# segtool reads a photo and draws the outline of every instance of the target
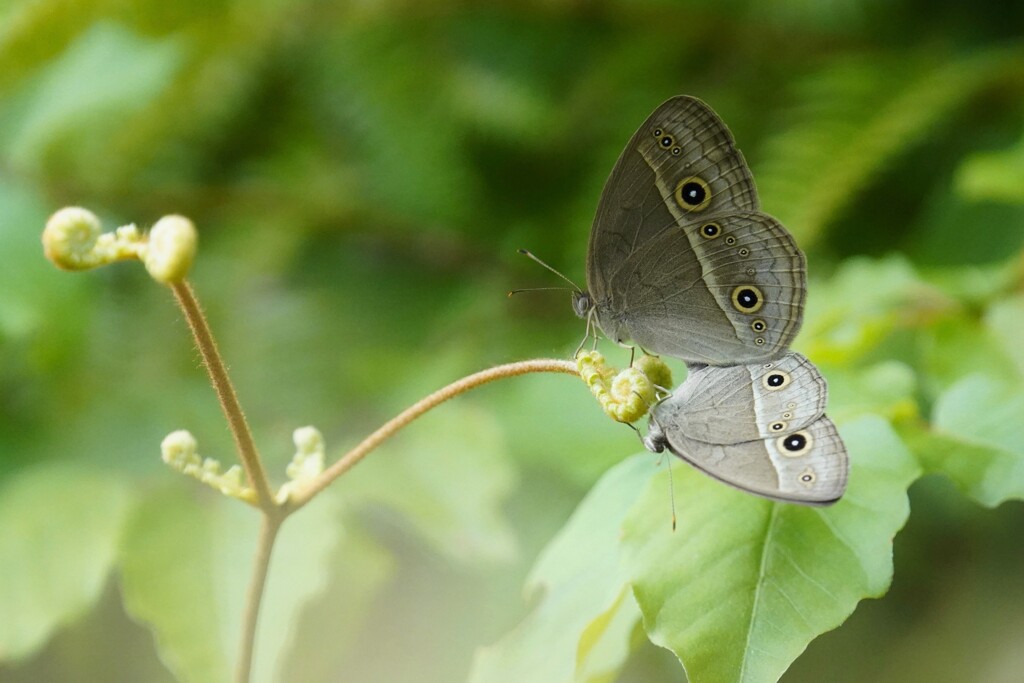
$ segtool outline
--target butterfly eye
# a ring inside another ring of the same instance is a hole
[[[758,332],[764,332],[767,326],[765,321],[761,319],[756,319],[751,323],[751,327],[753,331]]]
[[[807,453],[810,449],[813,443],[813,439],[807,431],[803,430],[779,437],[776,442],[778,449],[784,456],[791,457],[798,457]]]
[[[679,206],[688,211],[701,211],[707,208],[711,200],[711,190],[707,182],[696,176],[691,176],[680,181],[676,186],[674,196]]]
[[[791,376],[786,372],[780,370],[776,370],[765,374],[762,378],[762,384],[764,388],[770,391],[774,391],[782,389],[791,382]]]
[[[783,432],[787,426],[787,422],[783,421],[777,421],[768,426],[770,431],[776,433]]]
[[[748,314],[756,312],[763,306],[763,295],[759,289],[752,285],[742,285],[737,287],[733,290],[731,299],[734,306],[739,312]]]
[[[715,239],[721,235],[721,228],[719,224],[715,223],[707,223],[702,226],[700,231],[702,236],[707,239]]]
[[[805,487],[810,488],[812,487],[816,480],[816,475],[813,469],[808,467],[799,475],[798,479]]]

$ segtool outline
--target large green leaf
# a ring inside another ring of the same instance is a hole
[[[847,260],[827,282],[812,282],[810,288],[814,291],[808,302],[806,318],[797,345],[817,363],[843,366],[874,350],[898,328],[915,324],[952,305],[952,301],[941,292],[923,281],[918,275],[913,265],[901,256],[895,255],[881,259],[856,258]]]
[[[892,538],[905,522],[909,511],[906,489],[919,473],[915,462],[887,422],[869,415],[842,428],[852,461],[849,489],[841,501],[830,508],[812,508],[768,501],[730,489],[689,468],[683,468],[676,488],[680,508],[679,527],[674,534],[664,522],[665,482],[659,476],[625,523],[625,557],[647,632],[653,642],[671,650],[682,660],[690,680],[699,683],[776,681],[813,638],[843,623],[862,598],[880,596],[887,590],[892,576]]]
[[[36,467],[14,475],[0,491],[0,651],[0,661],[25,657],[43,645],[54,632],[83,614],[99,597],[112,567],[130,498],[125,482],[113,476],[86,471],[66,463]]]
[[[1019,383],[982,374],[974,374],[959,381],[940,396],[935,406],[931,427],[907,427],[906,432],[909,441],[926,472],[943,474],[951,479],[959,489],[983,505],[994,506],[1010,498],[1024,499],[1024,391]]]
[[[531,573],[526,590],[528,595],[543,593],[533,611],[511,632],[496,644],[478,652],[470,678],[473,683],[592,681],[620,666],[626,655],[624,644],[635,620],[635,608],[632,597],[625,593],[625,577],[620,566],[619,540],[622,519],[647,485],[654,470],[652,456],[636,456],[609,470],[582,502],[566,525],[545,549]],[[667,526],[667,514],[658,518]]]
[[[124,601],[128,611],[153,629],[162,659],[181,681],[226,681],[235,663],[245,596],[254,559],[259,513],[232,499],[185,495],[179,486],[151,496],[136,515],[121,552]],[[301,511],[282,528],[275,547],[261,610],[253,669],[255,681],[282,680],[277,669],[285,652],[293,646],[294,626],[306,604],[323,592],[327,583],[327,559],[337,541],[341,528],[336,500],[322,495]]]

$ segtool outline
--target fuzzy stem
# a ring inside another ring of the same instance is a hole
[[[263,512],[256,554],[253,567],[253,571],[247,591],[240,646],[235,675],[235,683],[248,683],[251,675],[253,655],[259,614],[268,573],[272,550],[279,530],[286,516],[276,510],[272,512]]]
[[[172,290],[190,328],[230,428],[240,460],[246,472],[250,486],[255,490],[259,507],[270,515],[276,507],[266,474],[256,448],[252,435],[212,333],[191,287],[185,280],[171,285]]]
[[[293,511],[307,503],[310,499],[357,463],[371,451],[419,416],[442,403],[469,390],[498,379],[536,372],[554,372],[578,375],[575,362],[551,359],[539,359],[497,366],[465,377],[427,396],[414,404],[379,428],[328,468],[304,488],[295,492],[286,505],[289,511]]]

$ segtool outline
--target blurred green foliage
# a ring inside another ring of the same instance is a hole
[[[844,430],[889,421],[863,444],[903,442],[862,459],[873,467],[907,448],[927,476],[910,489],[910,520],[895,541],[895,581],[886,598],[863,604],[843,627],[814,641],[785,680],[1012,680],[1021,669],[1024,458],[1024,4],[835,0],[465,3],[425,0],[198,2],[45,0],[0,3],[0,244],[7,259],[0,282],[0,681],[222,680],[232,654],[255,538],[249,515],[160,465],[157,444],[172,429],[192,430],[205,454],[230,462],[231,441],[170,293],[129,264],[77,276],[57,272],[43,259],[38,239],[48,214],[66,204],[88,206],[114,225],[183,212],[199,225],[202,246],[193,276],[272,474],[284,471],[293,427],[315,423],[336,455],[423,393],[487,365],[536,356],[569,356],[583,332],[564,294],[504,295],[511,288],[560,284],[514,252],[525,246],[580,280],[589,226],[604,180],[627,138],[658,103],[680,92],[705,98],[729,124],[753,169],[765,209],[784,222],[807,252],[811,278],[807,319],[796,347],[820,364],[831,385],[830,411]],[[581,383],[561,376],[528,376],[475,391],[415,425],[286,525],[272,568],[257,662],[261,680],[481,681],[565,642],[577,669],[547,661],[546,680],[639,681],[682,679],[680,664],[641,635],[630,596],[599,580],[575,584],[559,574],[583,558],[599,568],[636,477],[632,460],[615,469],[568,526],[570,512],[603,474],[640,447],[632,433],[606,420]],[[687,472],[676,495],[681,524],[669,552],[685,552],[695,495],[728,502],[724,489]],[[630,531],[668,524],[668,505],[661,487],[645,494],[650,518],[630,521]],[[567,596],[604,611],[587,616],[540,596]],[[531,573],[533,613],[520,589],[541,549],[564,526]]]

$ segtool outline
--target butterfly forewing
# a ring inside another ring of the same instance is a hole
[[[757,211],[758,202],[752,177],[727,128],[707,105],[691,97],[676,97],[659,107],[633,136],[613,170],[599,204],[588,251],[588,282],[602,330],[617,341],[631,339],[647,350],[674,356],[690,362],[723,365],[770,358],[784,352],[799,328],[802,315],[805,281],[804,258],[787,231],[774,219]]]

